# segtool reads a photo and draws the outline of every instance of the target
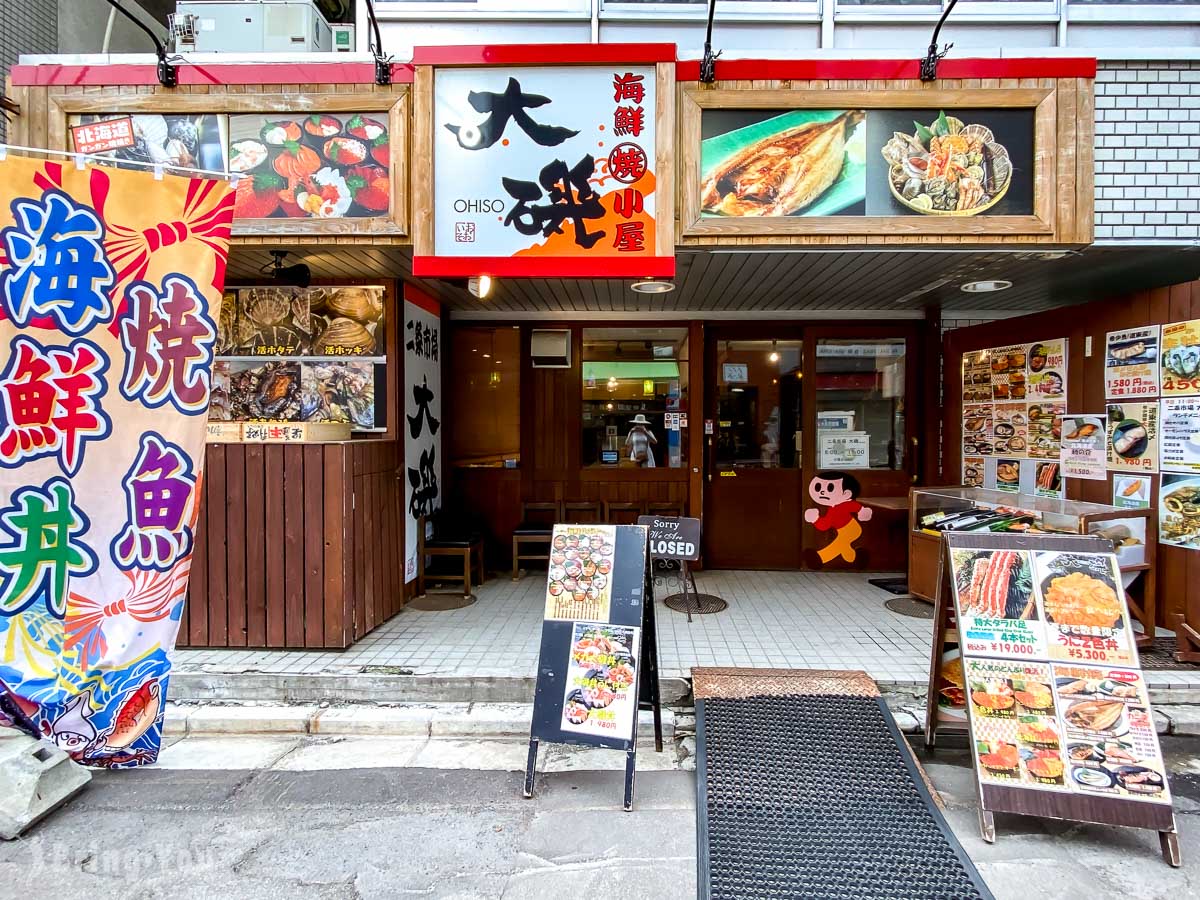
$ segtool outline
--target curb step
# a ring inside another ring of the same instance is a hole
[[[451,738],[529,739],[533,705],[502,703],[444,703],[430,704],[325,706],[309,705],[196,705],[167,702],[162,732],[166,736],[293,734],[332,736],[393,736]],[[663,742],[673,741],[675,736],[675,713],[665,707],[662,712]],[[653,740],[653,721],[650,712],[639,712],[639,740]]]

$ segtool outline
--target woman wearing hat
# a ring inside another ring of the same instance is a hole
[[[630,421],[631,429],[625,440],[625,446],[629,451],[629,459],[636,465],[642,467],[656,467],[652,446],[658,442],[649,428],[650,423],[643,414],[639,413]]]

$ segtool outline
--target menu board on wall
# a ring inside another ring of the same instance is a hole
[[[1129,470],[1147,473],[1158,472],[1159,405],[1157,401],[1111,403],[1107,408],[1107,467],[1111,470]]]
[[[1113,477],[1113,500],[1112,505],[1120,508],[1137,509],[1146,509],[1150,506],[1151,480],[1150,476],[1121,474],[1115,473]]]
[[[380,431],[388,426],[381,399],[386,371],[386,351],[383,288],[366,286],[313,288],[283,287],[251,287],[225,290],[218,329],[209,417],[213,422],[302,423],[345,423],[357,431]]]
[[[1161,333],[1161,392],[1163,397],[1200,395],[1200,319],[1162,325]]]
[[[1025,490],[1021,483],[1028,481],[1031,492],[1036,470],[1028,466],[1027,479],[1022,473],[1025,458],[1054,461],[1056,469],[1043,472],[1057,487],[1061,432],[1067,386],[1066,338],[1047,341],[991,348],[964,354],[962,364],[963,431],[962,446],[964,483],[1003,490]]]
[[[1159,350],[1160,326],[1155,325],[1106,333],[1105,383],[1106,399],[1154,398],[1159,395]]]
[[[1167,829],[1172,827],[1170,790],[1136,651],[1116,558],[1105,540],[1082,537],[974,535],[946,534],[953,598],[962,646],[962,681],[982,809],[1055,815],[1061,818]],[[1128,804],[1160,806],[1162,815],[1135,813]],[[1035,791],[1044,798],[1036,804],[1022,799],[1023,791]]]
[[[1092,480],[1106,480],[1106,449],[1107,435],[1105,417],[1085,414],[1066,414],[1062,419],[1061,454],[1060,458],[1064,477]]]
[[[1171,472],[1200,474],[1200,396],[1190,397],[1164,397],[1161,402],[1161,468],[1163,472]]]
[[[1159,543],[1200,551],[1200,476],[1164,473],[1161,477],[1159,497]]]
[[[658,189],[656,160],[658,96],[655,65],[598,65],[436,68],[433,77],[432,233],[419,232],[413,268],[417,276],[495,275],[544,276],[570,271],[571,276],[674,275],[673,255],[657,256],[658,211],[667,205]]]

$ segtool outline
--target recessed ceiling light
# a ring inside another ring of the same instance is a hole
[[[661,294],[671,292],[676,288],[672,281],[659,280],[651,278],[636,282],[631,285],[631,288],[634,292],[646,294]]]
[[[1010,289],[1013,285],[1011,281],[997,279],[995,280],[984,280],[968,282],[961,285],[962,292],[975,293],[995,292]]]

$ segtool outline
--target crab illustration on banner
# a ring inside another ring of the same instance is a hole
[[[115,768],[152,763],[157,759],[172,653],[183,610],[199,508],[212,363],[233,213],[233,191],[223,179],[189,178],[10,157],[0,160],[0,646],[0,684],[16,726],[35,730],[85,765]]]
[[[508,276],[639,277],[674,275],[674,257],[660,237],[671,233],[671,190],[658,190],[657,142],[670,139],[655,125],[661,102],[655,63],[646,59],[602,65],[437,67],[433,75],[431,227],[417,229],[413,272],[419,276],[458,277],[484,274]]]

